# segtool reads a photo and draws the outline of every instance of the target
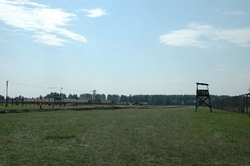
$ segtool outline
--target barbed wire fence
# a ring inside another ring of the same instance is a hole
[[[40,86],[28,84],[21,83],[13,81],[8,80],[7,82],[6,80],[6,95],[4,96],[0,95],[0,106],[3,106],[8,107],[9,104],[13,106],[14,105],[20,105],[18,104],[24,105],[25,103],[25,105],[29,104],[29,105],[33,104],[35,105],[41,103],[50,103],[50,102],[58,99],[59,97],[60,99],[60,101],[65,99],[61,96],[61,94],[67,95],[64,93],[62,93],[62,90],[67,92],[70,93],[80,93],[80,91],[78,90],[71,89],[62,87],[56,87],[48,86],[50,87],[44,86]],[[28,91],[36,91],[38,92],[36,97],[25,97],[20,94],[18,96],[15,91],[18,89],[18,90],[23,89],[27,92]],[[46,91],[48,92],[47,97],[49,94],[49,100],[45,99],[39,92],[43,91],[42,92]],[[81,94],[82,93],[91,93],[94,91],[88,90],[81,90]],[[60,95],[60,96],[51,96],[51,93],[56,93]],[[15,90],[12,90],[13,87],[15,87]],[[51,92],[52,89],[55,92]],[[11,96],[10,93],[9,93],[11,90]],[[71,100],[69,99],[70,101],[67,102],[71,102]],[[87,102],[85,101],[80,101],[83,102]]]
[[[222,110],[227,111],[238,113],[245,114],[249,116],[250,119],[250,93],[246,93],[248,94],[244,94],[227,98],[219,101],[214,102],[213,104],[213,108]]]

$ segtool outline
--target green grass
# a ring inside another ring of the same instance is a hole
[[[0,113],[17,113],[34,112],[39,112],[50,111],[67,110],[88,110],[105,109],[113,109],[114,107],[111,105],[88,105],[70,106],[68,105],[64,106],[54,105],[54,107],[46,105],[42,105],[42,107],[40,110],[40,106],[36,104],[34,105],[35,104],[22,105],[24,106],[20,105],[18,106],[9,104],[8,107],[5,107],[5,105],[0,105]],[[130,106],[121,106],[117,107],[117,105],[115,108],[127,108]]]
[[[184,108],[157,108],[145,109],[131,108],[114,110],[99,110],[79,111],[65,110],[61,111],[24,113],[14,114],[0,114],[0,165],[250,165],[250,119],[246,115],[230,113],[222,111],[216,110],[212,113],[206,108],[200,108],[195,113],[193,107],[188,107]]]

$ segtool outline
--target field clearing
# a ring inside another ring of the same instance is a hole
[[[10,114],[0,114],[0,165],[250,165],[250,119],[245,115],[215,110],[211,114],[208,108],[199,108],[198,112],[194,112],[194,107],[174,108],[148,108],[140,109],[139,108],[86,110],[84,111],[68,110],[37,112]]]

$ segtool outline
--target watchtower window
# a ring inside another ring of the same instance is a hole
[[[200,96],[209,96],[209,91],[207,90],[197,90],[197,95]]]

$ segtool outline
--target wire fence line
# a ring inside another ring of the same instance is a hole
[[[248,94],[244,94],[237,96],[230,97],[219,101],[214,102],[213,104],[213,108],[218,109],[224,110],[227,111],[239,113],[246,114],[250,117],[250,93],[246,93]]]
[[[7,100],[0,100],[0,106],[3,106],[8,107],[8,105],[13,106],[21,106],[42,105],[57,105],[61,106],[69,105],[73,106],[82,105],[90,105],[94,104],[103,105],[107,105],[112,104],[112,101],[107,100],[103,100],[81,99],[70,99],[52,98],[45,98],[41,99],[37,98],[21,98],[23,99],[15,98],[7,98]]]

